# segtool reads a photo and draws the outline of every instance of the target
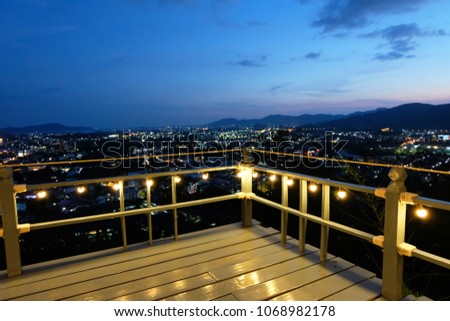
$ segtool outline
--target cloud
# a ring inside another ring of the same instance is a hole
[[[243,67],[252,67],[250,68],[259,67],[264,67],[266,66],[265,62],[267,58],[265,55],[263,55],[261,56],[256,58],[250,59],[248,57],[230,64],[235,65]]]
[[[320,58],[321,54],[316,52],[311,52],[307,54],[304,57],[305,59],[316,60]]]
[[[344,0],[327,0],[327,2],[320,11],[317,19],[312,22],[313,27],[321,28],[323,33],[331,32],[343,29],[348,30],[362,28],[371,23],[370,17],[388,14],[400,14],[417,10],[424,4],[431,0]]]
[[[446,36],[449,34],[444,30],[440,29],[430,30],[423,30],[415,23],[410,24],[402,24],[391,26],[381,30],[377,30],[363,35],[361,36],[365,38],[379,38],[385,40],[386,44],[385,44],[390,50],[388,53],[375,55],[375,59],[383,61],[390,60],[394,60],[402,58],[411,58],[415,56],[409,53],[412,52],[416,49],[417,45],[415,41],[416,38],[425,37]]]
[[[287,87],[288,87],[292,84],[290,83],[283,83],[283,84],[272,86],[269,90],[270,93],[275,95],[279,90],[284,89]]]

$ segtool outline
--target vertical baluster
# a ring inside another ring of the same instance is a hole
[[[252,193],[252,169],[249,165],[241,165],[242,168],[240,172],[241,174],[241,192],[248,194]],[[241,211],[242,227],[252,227],[252,199],[244,198],[241,202]]]
[[[176,186],[177,182],[176,181],[176,176],[172,176],[171,178],[172,196],[172,204],[176,204],[177,202],[177,193]],[[178,238],[178,220],[177,209],[173,209],[175,210],[172,210],[173,215],[174,227],[174,240],[177,240]]]
[[[120,217],[122,235],[123,243],[123,249],[127,251],[127,241],[126,222],[126,218],[123,216]],[[119,193],[120,211],[123,213],[125,210],[125,206],[124,187],[124,182],[120,180],[119,185]]]
[[[288,215],[287,211],[282,210],[284,211],[281,211],[281,242],[285,244],[287,237]],[[282,176],[281,197],[281,204],[284,206],[288,206],[288,185],[287,180],[288,182],[288,177],[285,175]]]
[[[330,217],[330,185],[322,185],[322,209],[321,216],[323,220],[329,221]],[[329,230],[329,226],[322,225],[321,228],[320,252],[320,261],[325,262],[327,258],[328,246]]]
[[[146,197],[147,195],[147,207],[150,209],[152,207],[151,202],[151,190],[152,182],[151,180],[147,180],[146,182],[147,192]],[[149,237],[148,244],[151,245],[152,243],[152,215],[150,210],[147,214],[148,221]]]
[[[308,184],[306,180],[300,180],[299,187],[299,208],[300,212],[307,213],[307,194],[308,196],[307,188],[308,188],[307,184]],[[303,254],[305,247],[306,238],[306,234],[307,220],[303,218],[299,218],[299,254]]]

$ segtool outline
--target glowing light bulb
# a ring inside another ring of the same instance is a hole
[[[209,174],[207,173],[203,173],[202,175],[202,179],[205,180],[207,180],[209,178]]]
[[[177,183],[181,182],[181,178],[179,176],[175,176],[174,178],[174,182]]]
[[[276,180],[276,175],[271,175],[269,178],[271,182],[272,180],[272,182]]]
[[[38,199],[42,199],[47,197],[47,192],[45,191],[39,191],[36,195]]]
[[[82,194],[86,192],[86,187],[82,186],[78,186],[80,187],[77,187],[77,192],[78,194]]]
[[[287,181],[287,185],[290,186],[292,186],[294,184],[294,180],[291,178],[290,177]]]
[[[147,187],[149,187],[153,186],[154,183],[153,180],[149,179],[147,179],[146,182]]]
[[[318,185],[317,185],[314,183],[310,183],[309,188],[310,191],[312,192],[316,192],[318,189]]]
[[[428,215],[428,211],[425,209],[421,207],[416,210],[416,214],[419,218],[423,218],[422,219],[427,217]]]
[[[339,190],[337,193],[337,198],[340,199],[345,199],[347,196],[347,192],[344,190]]]
[[[260,175],[256,172],[253,172],[252,175],[253,178],[256,178]]]
[[[113,185],[113,189],[116,191],[120,190],[121,186],[121,184],[120,183],[116,183]]]

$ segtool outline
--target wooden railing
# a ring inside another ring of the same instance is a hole
[[[407,177],[405,169],[397,167],[391,169],[389,176],[392,182],[385,188],[378,188],[342,182],[242,163],[238,166],[233,166],[136,175],[32,185],[14,185],[11,168],[0,168],[0,199],[3,225],[0,229],[0,236],[4,239],[8,277],[20,275],[22,271],[20,241],[20,234],[37,230],[110,219],[119,217],[121,225],[123,249],[127,250],[126,217],[145,214],[148,216],[149,244],[152,243],[152,212],[172,210],[174,239],[178,239],[178,228],[177,209],[237,199],[241,199],[242,225],[248,228],[252,223],[252,202],[257,202],[281,211],[281,241],[285,242],[287,237],[288,215],[299,216],[298,236],[300,254],[305,248],[305,244],[308,220],[321,225],[320,246],[320,258],[323,263],[326,259],[328,250],[329,230],[331,228],[371,243],[383,248],[382,293],[385,298],[395,300],[402,298],[403,272],[403,256],[411,256],[450,269],[450,260],[418,249],[414,246],[405,242],[406,206],[411,205],[425,206],[450,211],[450,203],[438,200],[420,197],[419,195],[407,192],[404,183]],[[16,201],[16,194],[32,191],[38,192],[60,187],[75,187],[114,182],[119,193],[120,210],[115,212],[30,224],[18,224]],[[376,235],[330,220],[330,193],[331,188],[342,190],[372,194],[385,199],[384,235]],[[191,201],[177,202],[177,192],[176,185],[180,176],[195,174],[204,174],[218,171],[238,171],[241,182],[241,191],[237,193]],[[257,195],[253,192],[253,181],[259,179],[256,173],[281,176],[281,202],[276,202]],[[146,186],[147,208],[126,210],[125,206],[124,183],[129,180],[142,180]],[[159,177],[171,177],[171,186],[172,204],[151,206],[152,180]],[[321,185],[322,196],[320,217],[307,212],[309,183]],[[294,179],[299,182],[299,203],[298,208],[289,207],[288,198],[290,185]]]

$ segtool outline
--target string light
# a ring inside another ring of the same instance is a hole
[[[113,185],[113,189],[116,191],[120,190],[121,186],[121,184],[119,183],[114,183]]]
[[[238,179],[239,178],[242,178],[243,174],[243,171],[239,171],[237,174]]]
[[[147,187],[149,187],[153,186],[154,183],[153,180],[149,179],[147,179],[146,182]]]
[[[181,182],[181,178],[179,176],[175,176],[174,178],[174,182],[177,183]]]
[[[270,181],[274,182],[276,179],[276,174],[275,176],[274,174],[270,176],[269,179]]]
[[[207,173],[203,173],[202,175],[202,179],[205,180],[207,180],[209,178],[209,174]]]
[[[37,191],[36,197],[39,199],[43,199],[47,197],[47,192],[45,191],[39,191],[38,193]]]
[[[294,184],[294,180],[292,178],[288,178],[290,179],[287,179],[287,184],[288,186],[292,186]]]
[[[338,196],[336,197],[340,200],[342,200],[346,198],[348,194],[347,191],[340,189],[339,190],[336,195]]]
[[[78,186],[80,187],[77,187],[77,192],[78,194],[82,194],[86,192],[86,187],[82,186]]]
[[[314,183],[310,183],[309,186],[309,190],[312,192],[316,192],[318,189],[318,185]]]
[[[416,211],[416,215],[420,218],[424,219],[425,218],[428,216],[428,211],[425,209],[424,209],[422,205],[419,205]]]
[[[253,172],[252,175],[253,178],[256,178],[260,175],[256,172]]]

